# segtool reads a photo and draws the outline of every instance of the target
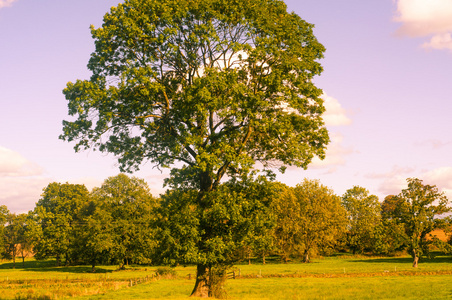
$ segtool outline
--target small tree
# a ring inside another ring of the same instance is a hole
[[[403,190],[395,199],[396,207],[393,211],[394,217],[402,223],[408,240],[408,251],[413,258],[413,267],[418,267],[418,262],[420,257],[429,255],[430,251],[429,246],[435,242],[440,243],[440,240],[434,238],[430,233],[437,228],[444,228],[447,224],[444,218],[444,214],[452,210],[448,206],[449,202],[447,198],[444,194],[439,192],[437,187],[433,185],[424,185],[421,180],[414,178],[407,178],[408,188]]]
[[[278,218],[276,230],[276,235],[279,245],[293,251],[301,251],[303,262],[310,263],[310,253],[314,251],[321,251],[327,248],[334,248],[337,241],[344,233],[346,224],[346,212],[341,205],[340,197],[334,194],[332,190],[327,187],[322,185],[318,180],[310,180],[306,179],[281,197],[277,198],[278,203],[274,206],[277,212]],[[283,247],[282,252],[287,257]]]

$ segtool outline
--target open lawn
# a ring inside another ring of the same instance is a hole
[[[337,256],[314,260],[311,264],[290,263],[286,264],[269,263],[269,264],[238,265],[234,267],[236,278],[227,281],[226,291],[228,299],[448,299],[452,298],[452,257],[440,256],[432,260],[425,260],[421,262],[418,269],[411,268],[411,257],[381,258],[375,257]],[[54,261],[39,262],[32,260],[27,260],[24,269],[21,263],[16,264],[16,269],[12,269],[12,263],[6,262],[0,265],[0,299],[183,299],[187,299],[194,285],[195,267],[177,267],[177,276],[159,277],[155,275],[156,267],[130,267],[126,270],[118,271],[116,266],[99,266],[96,273],[91,273],[91,268],[87,266],[65,267],[54,267]]]

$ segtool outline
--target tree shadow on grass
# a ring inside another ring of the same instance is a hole
[[[384,263],[405,264],[412,264],[414,258],[410,257],[389,257],[385,258],[375,258],[371,259],[353,260],[349,260],[354,262],[371,263]],[[438,256],[430,259],[428,258],[421,258],[418,263],[430,263],[428,264],[434,263],[432,264],[439,263],[452,263],[452,257],[448,256]]]
[[[17,262],[16,260],[15,269],[18,270],[30,271],[39,272],[46,272],[81,273],[92,273],[92,266],[64,266],[56,267],[56,260],[44,260],[40,261],[34,260],[36,261],[27,261],[23,264],[22,262]],[[100,266],[95,268],[95,272],[100,274],[105,273],[111,273],[114,271],[110,269],[105,269]],[[14,262],[7,262],[9,263],[4,263],[0,265],[0,269],[14,269]]]

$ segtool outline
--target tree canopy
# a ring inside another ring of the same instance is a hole
[[[266,166],[275,161],[305,168],[315,155],[323,158],[325,147],[329,139],[321,117],[324,109],[321,92],[311,80],[323,70],[317,59],[322,58],[324,48],[316,39],[312,32],[312,26],[293,13],[287,13],[285,3],[275,0],[248,0],[244,1],[200,0],[195,1],[181,0],[126,0],[106,14],[101,28],[91,28],[96,47],[87,67],[94,73],[89,80],[78,80],[74,83],[69,82],[64,92],[68,102],[69,114],[76,117],[76,121],[64,121],[63,140],[76,141],[75,150],[91,148],[115,154],[122,170],[136,170],[145,159],[160,167],[172,166],[176,161],[183,162],[183,167],[172,170],[173,178],[183,177],[185,184],[204,190],[210,190],[219,184],[224,175],[249,170],[257,160]],[[176,180],[176,185],[183,184]]]

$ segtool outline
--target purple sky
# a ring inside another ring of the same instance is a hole
[[[327,109],[325,119],[332,138],[325,162],[315,161],[308,170],[290,169],[277,179],[294,186],[305,178],[318,179],[340,195],[355,185],[363,186],[382,200],[387,194],[398,194],[406,185],[406,177],[417,177],[440,188],[452,199],[452,98],[452,0],[385,0],[379,1],[287,0],[288,11],[294,11],[309,22],[315,24],[314,33],[327,49],[323,62],[325,72],[316,79],[316,84],[324,90]],[[119,173],[114,157],[91,151],[74,154],[73,145],[57,139],[62,130],[61,121],[68,118],[66,101],[61,92],[67,82],[90,77],[86,65],[94,47],[88,25],[101,26],[103,15],[120,0],[0,0],[0,205],[7,205],[12,212],[25,212],[34,208],[44,187],[54,181],[86,184],[88,188],[98,186],[108,177]],[[145,179],[156,196],[161,192],[163,180],[168,172],[162,174],[146,164],[135,176]]]

